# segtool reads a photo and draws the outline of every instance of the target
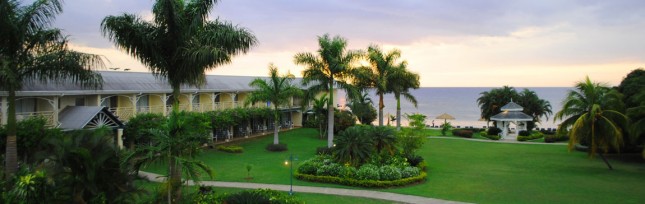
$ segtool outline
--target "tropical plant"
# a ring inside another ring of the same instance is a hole
[[[124,129],[124,140],[128,145],[130,149],[134,149],[136,145],[147,143],[149,143],[151,139],[151,133],[147,130],[158,127],[159,124],[166,120],[165,116],[161,114],[153,113],[141,113],[143,114],[138,114],[133,117],[129,119]]]
[[[523,91],[518,94],[517,103],[524,108],[523,111],[524,113],[533,117],[533,121],[529,121],[526,128],[530,131],[535,127],[535,123],[539,123],[541,117],[545,117],[546,120],[549,120],[548,116],[552,114],[550,102],[539,98],[535,92],[528,89],[524,89]]]
[[[633,146],[637,144],[643,144],[645,147],[645,70],[642,68],[638,68],[629,73],[621,82],[617,90],[623,94],[625,103],[626,113],[630,120],[631,124],[628,132],[630,137],[629,144],[625,145]],[[643,148],[643,156],[645,159],[645,148]]]
[[[441,132],[442,136],[446,136],[446,132],[450,131],[452,127],[451,123],[449,122],[445,122],[442,127],[441,130]]]
[[[569,91],[563,103],[563,107],[555,116],[554,120],[562,120],[558,132],[569,129],[569,150],[573,149],[576,143],[579,143],[590,146],[588,153],[591,158],[597,153],[603,160],[609,169],[613,169],[606,159],[602,154],[608,152],[612,148],[619,150],[620,146],[623,142],[623,133],[622,126],[626,124],[628,118],[621,111],[623,107],[620,94],[616,91],[604,85],[593,82],[587,77],[584,81],[577,83],[574,90]]]
[[[633,97],[640,100],[640,105],[626,109],[626,113],[630,120],[631,124],[629,129],[629,133],[631,137],[632,143],[640,143],[644,145],[642,153],[643,158],[645,158],[645,91],[641,91],[641,93]]]
[[[365,162],[369,158],[371,153],[374,152],[374,142],[372,138],[368,134],[367,136],[366,126],[358,125],[349,128],[340,133],[334,141],[335,145],[333,152],[333,156],[337,162],[342,163],[346,163],[356,167]]]
[[[334,122],[334,134],[339,133],[344,130],[355,125],[356,125],[356,121],[355,117],[351,112],[342,110],[336,110],[334,116],[335,117]]]
[[[352,65],[359,59],[361,55],[360,51],[346,50],[347,41],[339,36],[331,37],[327,34],[318,37],[319,47],[317,54],[311,53],[297,53],[294,57],[294,62],[299,65],[303,65],[307,67],[303,72],[303,78],[302,82],[304,86],[308,86],[310,91],[317,93],[327,91],[329,98],[327,107],[328,141],[328,147],[333,146],[334,137],[333,133],[334,127],[334,106],[333,102],[334,86],[338,86],[351,92],[354,92],[352,87],[344,81],[348,76],[347,75],[353,69]]]
[[[114,143],[111,129],[105,127],[93,130],[79,130],[71,132],[66,135],[47,138],[48,148],[44,152],[39,153],[42,163],[47,173],[48,178],[58,185],[56,191],[63,192],[72,197],[67,201],[72,201],[75,203],[85,203],[89,201],[96,201],[97,198],[108,200],[112,202],[124,202],[129,201],[140,191],[132,184],[135,178],[135,172],[127,165],[121,162],[121,157],[119,149]]]
[[[388,79],[387,90],[391,91],[394,95],[397,102],[397,106],[396,119],[397,130],[400,130],[401,126],[401,96],[402,96],[416,107],[417,107],[417,101],[415,97],[409,92],[409,89],[418,89],[420,85],[419,78],[421,77],[417,74],[407,70],[407,64],[405,61],[396,68],[392,69],[392,74],[388,75]]]
[[[205,71],[211,70],[222,64],[230,63],[233,56],[247,52],[257,41],[254,35],[246,29],[236,26],[228,22],[218,20],[210,21],[208,17],[209,13],[217,1],[213,0],[194,0],[190,1],[176,0],[157,0],[152,9],[154,21],[146,21],[134,14],[123,14],[119,16],[108,16],[103,19],[101,26],[102,33],[119,48],[123,50],[143,63],[156,76],[167,80],[173,91],[172,96],[180,96],[181,85],[188,85],[201,86],[205,81]],[[173,108],[179,104],[179,97],[173,97]]]
[[[408,120],[409,122],[409,126],[410,126],[417,130],[421,130],[426,128],[425,119],[426,121],[427,116],[419,113],[414,113],[416,114],[405,114],[405,116]]]
[[[352,112],[358,119],[360,123],[365,125],[369,125],[375,120],[377,116],[376,111],[372,105],[372,101],[370,97],[369,99],[368,93],[365,93],[357,95],[357,97],[352,98],[350,103],[348,105],[350,108]]]
[[[43,0],[35,1],[29,5],[21,6],[19,2],[15,0],[8,1],[0,1],[0,52],[0,90],[7,91],[8,108],[7,112],[7,138],[5,170],[5,178],[12,176],[18,169],[17,157],[16,116],[16,92],[21,90],[25,83],[33,81],[63,83],[77,83],[84,87],[97,88],[103,83],[101,75],[91,70],[104,67],[100,56],[73,51],[67,47],[68,40],[59,29],[49,27],[52,23],[56,15],[62,12],[62,3],[58,0]]]
[[[174,203],[181,199],[182,174],[197,182],[201,179],[200,169],[212,178],[213,174],[211,168],[197,158],[202,151],[201,145],[205,139],[208,139],[209,121],[201,119],[196,115],[200,113],[192,113],[172,111],[168,119],[157,128],[148,130],[152,136],[151,143],[147,145],[140,145],[132,152],[125,156],[125,160],[129,163],[134,166],[136,170],[154,163],[165,164],[169,166],[167,174],[168,180],[168,188],[169,203]]]
[[[515,98],[517,98],[517,91],[512,87],[506,86],[501,87],[503,88],[496,88],[489,91],[481,92],[480,94],[481,96],[476,100],[479,106],[481,111],[481,118],[487,120],[485,121],[489,122],[491,117],[501,112],[501,107],[505,105],[511,101]]]
[[[383,119],[384,121],[383,109],[385,106],[383,98],[384,94],[392,92],[388,88],[388,84],[395,68],[406,67],[406,61],[398,62],[401,55],[401,51],[397,49],[390,50],[389,52],[385,53],[376,45],[369,45],[367,52],[367,60],[371,66],[365,67],[361,67],[359,72],[355,76],[355,82],[359,87],[374,88],[376,93],[379,97],[378,113],[379,123],[379,127],[384,125]]]
[[[280,112],[279,108],[284,105],[288,105],[293,97],[300,97],[304,94],[301,89],[291,83],[295,77],[289,73],[283,76],[279,75],[276,67],[272,63],[269,67],[269,79],[265,80],[260,78],[255,79],[248,85],[256,89],[246,98],[246,105],[258,102],[263,102],[268,101],[274,106],[273,109],[274,129],[274,139],[273,144],[279,144],[279,139],[278,133],[279,131],[279,116]]]
[[[377,153],[384,153],[390,156],[394,155],[397,151],[396,144],[397,146],[397,141],[396,132],[393,128],[385,126],[378,126],[374,127],[365,127],[367,134],[371,137],[375,147]]]
[[[319,130],[319,135],[321,139],[323,138],[326,132],[327,128],[326,129],[327,124],[325,112],[326,112],[326,105],[328,104],[329,98],[327,97],[327,93],[324,93],[317,99],[314,98],[312,102],[312,110],[314,114],[315,120],[317,121],[317,125]]]

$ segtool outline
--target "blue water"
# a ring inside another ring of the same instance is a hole
[[[480,92],[489,91],[493,88],[476,87],[472,88],[454,87],[456,88],[422,88],[410,91],[417,98],[418,104],[416,108],[406,100],[402,99],[401,104],[401,109],[402,115],[416,113],[420,113],[428,116],[426,125],[432,125],[432,120],[438,126],[444,122],[440,119],[435,119],[439,114],[447,113],[455,117],[455,120],[450,121],[453,126],[468,126],[481,127],[486,126],[486,121],[479,121],[480,117],[480,110],[476,101],[480,96]],[[567,91],[571,89],[567,87],[532,87],[527,88],[535,92],[542,99],[549,101],[552,107],[553,114],[559,111],[562,107],[561,102],[566,96]],[[385,116],[392,115],[396,115],[396,101],[393,94],[388,94],[384,96],[384,102],[385,106],[384,111]],[[555,128],[558,124],[553,122],[553,115],[549,115],[549,121],[542,117],[541,123],[536,125],[542,128]],[[378,97],[371,91],[370,96],[374,103],[374,107],[378,110]],[[345,93],[341,91],[337,100],[337,104],[345,104],[346,99],[343,97]],[[402,117],[402,124],[407,124],[407,120]],[[525,88],[516,88],[519,93]],[[378,120],[373,123],[377,124]]]

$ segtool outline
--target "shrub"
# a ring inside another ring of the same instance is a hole
[[[561,141],[568,141],[569,139],[569,138],[568,134],[564,133],[557,134],[557,133],[554,135],[547,135],[544,137],[544,141],[547,143],[551,143]]]
[[[520,130],[518,136],[530,136],[530,132],[525,130],[521,130],[521,132]]]
[[[297,170],[299,172],[305,174],[316,174],[317,170],[321,165],[322,167],[322,163],[319,162],[314,160],[308,160],[302,163],[301,163]]]
[[[336,163],[328,163],[330,164],[325,164],[319,167],[316,171],[316,175],[323,176],[340,176],[342,171],[343,171],[343,166],[340,165]]]
[[[352,126],[356,125],[356,121],[354,117],[351,112],[347,111],[336,111],[334,115],[334,133],[338,133]]]
[[[243,148],[241,146],[233,145],[219,145],[221,146],[217,146],[217,150],[230,153],[241,153],[243,152]]]
[[[417,176],[420,174],[420,171],[418,167],[406,167],[401,170],[401,177],[403,178],[407,178]]]
[[[298,179],[315,182],[332,183],[340,184],[344,185],[353,186],[373,188],[383,188],[399,186],[422,182],[426,180],[427,175],[425,172],[421,172],[418,176],[410,177],[392,181],[365,180],[358,180],[350,178],[343,178],[327,176],[320,176],[301,174],[296,173],[294,176]]]
[[[495,127],[489,127],[488,131],[487,132],[488,135],[500,135],[498,134],[502,132],[503,131],[499,128]]]
[[[333,150],[333,148],[331,148],[324,146],[326,147],[317,147],[316,152],[317,155],[331,155]]]
[[[421,148],[425,141],[425,137],[418,135],[415,134],[415,130],[403,129],[401,132],[400,130],[397,138],[398,142],[398,143],[402,150],[402,154],[407,155],[413,155],[416,151],[417,150]]]
[[[287,204],[296,204],[305,203],[293,197],[279,191],[268,189],[258,189],[254,190],[247,190],[232,194],[225,194],[220,198],[220,202],[225,203],[254,203]]]
[[[420,170],[425,171],[427,167],[427,165],[426,161],[423,161],[419,163],[416,167],[418,167]]]
[[[379,169],[375,165],[369,164],[365,164],[360,167],[356,174],[359,180],[379,180],[380,178]]]
[[[502,137],[498,135],[494,135],[482,134],[481,136],[485,137],[492,140],[500,140],[501,138]],[[481,132],[484,133],[486,132]]]
[[[544,137],[544,135],[540,132],[534,132],[534,133],[528,136],[518,136],[517,139],[519,141],[525,141],[538,139]]]
[[[452,133],[455,137],[456,136],[467,138],[472,138],[473,134],[473,132],[469,130],[457,129],[455,130],[453,130]]]
[[[282,143],[276,144],[271,143],[266,146],[266,150],[273,152],[279,152],[286,151],[287,149],[287,145]]]
[[[486,131],[481,131],[480,134],[480,136],[485,137],[489,136],[488,135]]]
[[[410,165],[411,166],[417,166],[419,163],[424,161],[423,157],[422,157],[418,155],[409,155],[407,156],[406,157],[407,161]]]
[[[342,170],[339,176],[343,178],[355,178],[358,170],[355,167],[351,166],[345,166]]]
[[[388,166],[383,166],[379,168],[379,173],[381,181],[382,180],[389,180],[389,181],[401,179],[402,175],[401,176],[401,171],[396,167],[395,166],[387,165]]]
[[[442,127],[441,132],[442,136],[446,136],[446,132],[449,131],[451,131],[449,130],[453,127],[452,126],[450,122],[446,122]]]

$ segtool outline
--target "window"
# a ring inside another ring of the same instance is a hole
[[[36,112],[36,99],[32,98],[29,98],[25,99],[20,99],[16,101],[16,113],[27,112]]]
[[[150,106],[148,105],[149,97],[148,95],[142,95],[144,96],[140,96],[139,99],[136,104],[137,109],[141,109],[139,108]]]

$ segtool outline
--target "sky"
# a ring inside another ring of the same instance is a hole
[[[228,21],[252,31],[259,41],[248,53],[234,57],[232,63],[218,67],[207,74],[230,75],[267,76],[269,63],[274,63],[283,74],[289,71],[299,77],[304,67],[293,64],[293,55],[303,52],[315,52],[318,48],[317,37],[327,33],[333,36],[339,35],[346,39],[350,50],[366,50],[369,45],[378,45],[385,50],[398,49],[402,51],[402,59],[408,61],[408,69],[419,74],[422,87],[497,87],[507,85],[517,87],[570,87],[588,75],[592,80],[617,86],[627,73],[645,64],[645,0],[497,0],[399,0],[395,1],[377,0],[220,0],[211,12],[210,18]],[[53,26],[60,28],[69,36],[71,49],[101,55],[107,59],[106,67],[128,68],[132,71],[148,71],[145,66],[118,49],[100,33],[100,23],[107,15],[136,14],[146,19],[154,19],[151,10],[154,0],[65,0],[63,13],[58,16]]]

